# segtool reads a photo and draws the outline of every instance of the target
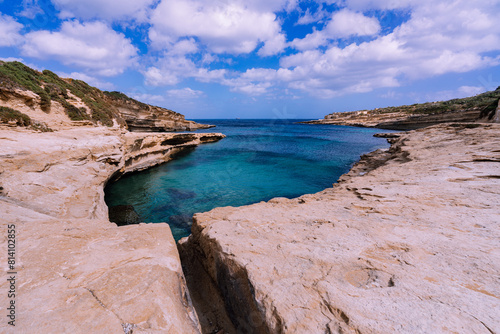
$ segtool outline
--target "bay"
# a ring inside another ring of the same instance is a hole
[[[329,187],[358,160],[361,155],[379,148],[387,148],[389,145],[385,139],[372,137],[374,133],[389,132],[379,129],[359,128],[342,126],[297,124],[297,120],[243,120],[195,120],[200,123],[213,124],[217,127],[198,132],[223,132],[227,137],[218,142],[200,145],[195,149],[180,155],[174,161],[137,173],[126,175],[116,182],[110,184],[105,188],[107,206],[132,204],[143,221],[156,223],[161,222],[168,222],[176,240],[190,234],[191,218],[194,213],[208,211],[216,207],[246,205],[279,197],[295,198],[304,194],[317,192]]]

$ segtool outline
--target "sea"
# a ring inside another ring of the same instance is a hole
[[[179,155],[172,161],[143,171],[126,175],[117,181],[108,185],[105,190],[105,199],[108,206],[121,205],[132,205],[143,221],[152,223],[165,222],[169,224],[176,241],[190,234],[193,213],[205,212],[217,207],[232,206],[241,206],[268,200],[275,197],[293,198],[306,194],[318,192],[332,186],[342,174],[346,173],[361,155],[377,149],[390,147],[386,139],[373,137],[374,133],[391,132],[386,130],[343,126],[302,124],[296,123],[304,120],[262,119],[232,119],[218,120],[195,120],[199,123],[216,125],[217,127],[196,132],[219,132],[225,134],[226,138],[214,143],[203,144]]]

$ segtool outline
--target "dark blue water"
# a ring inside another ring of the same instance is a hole
[[[133,205],[144,222],[168,222],[176,240],[190,234],[191,217],[194,213],[207,211],[219,206],[239,206],[268,200],[274,197],[297,197],[304,194],[317,192],[329,187],[359,159],[360,155],[388,145],[385,139],[374,138],[373,134],[384,130],[327,125],[317,125],[295,124],[295,120],[196,120],[201,123],[213,124],[218,127],[199,132],[223,132],[228,137],[216,143],[204,144],[166,164],[124,177],[106,188],[106,201],[109,206],[125,204]]]

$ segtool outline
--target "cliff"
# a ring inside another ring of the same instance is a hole
[[[22,128],[4,128],[0,129],[0,209],[5,234],[0,240],[0,247],[7,250],[7,226],[15,226],[15,283],[16,327],[9,326],[6,321],[0,322],[0,332],[7,333],[200,333],[198,319],[189,297],[174,240],[167,224],[143,224],[118,227],[108,221],[108,210],[104,201],[104,186],[111,177],[143,169],[167,161],[175,153],[195,146],[203,142],[217,141],[225,136],[218,134],[179,134],[171,133],[157,134],[131,133],[122,129],[99,127],[80,127],[52,132],[36,132]],[[13,299],[8,299],[9,283],[4,278],[0,284],[0,304],[6,306]],[[7,265],[7,251],[1,253],[1,262]]]
[[[321,192],[293,199],[279,198],[244,207],[226,207],[195,215],[191,236],[181,241],[179,248],[189,286],[208,284],[203,295],[194,295],[194,302],[206,310],[201,321],[208,323],[217,321],[219,312],[213,305],[223,304],[239,333],[499,333],[500,267],[500,212],[497,204],[500,200],[500,124],[444,124],[402,134],[392,140],[392,148],[367,155],[332,187]]]
[[[310,124],[323,124],[342,125],[379,128],[397,130],[411,130],[442,123],[451,122],[478,122],[489,123],[493,122],[500,123],[499,101],[500,99],[500,86],[497,90],[488,92],[472,97],[439,102],[433,102],[395,107],[378,108],[373,110],[366,110],[347,112],[338,112],[327,115],[324,119],[304,122]]]
[[[142,103],[131,98],[120,92],[104,92],[80,80],[59,78],[55,73],[48,70],[41,72],[32,69],[18,62],[0,62],[0,106],[10,108],[27,116],[31,119],[31,124],[38,128],[57,130],[79,125],[95,126],[102,125],[110,127],[117,126],[133,131],[160,132],[193,130],[213,127],[210,125],[205,125],[185,120],[184,116],[171,110]]]

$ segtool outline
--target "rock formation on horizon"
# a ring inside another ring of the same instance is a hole
[[[377,108],[372,110],[363,110],[347,112],[336,112],[326,115],[323,119],[304,122],[310,124],[323,124],[342,125],[379,128],[397,130],[410,130],[417,129],[437,124],[449,122],[470,122],[493,123],[500,123],[500,113],[499,109],[500,97],[500,86],[495,91],[491,91],[470,97],[437,102],[432,102],[394,107]]]

